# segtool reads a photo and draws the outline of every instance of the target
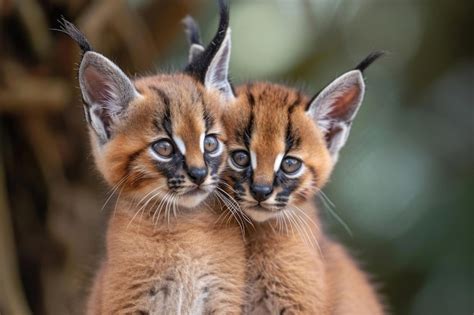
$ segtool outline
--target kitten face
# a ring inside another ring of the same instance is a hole
[[[167,199],[187,208],[195,206],[202,202],[216,186],[226,158],[225,137],[220,121],[220,100],[218,96],[208,92],[192,78],[186,75],[150,77],[138,80],[133,83],[141,96],[130,104],[125,115],[112,131],[114,135],[104,146],[96,145],[95,156],[100,170],[111,185],[119,185],[124,196],[129,195],[138,200],[144,198],[142,202],[150,202],[160,199]]]
[[[238,89],[238,99],[225,111],[224,122],[229,138],[229,150],[227,182],[226,187],[239,203],[244,212],[257,221],[264,221],[280,214],[282,210],[288,211],[295,210],[300,211],[297,204],[307,201],[326,182],[333,167],[337,161],[339,152],[347,140],[353,121],[362,102],[365,90],[362,72],[384,53],[379,50],[370,54],[352,70],[340,76],[310,100],[299,92],[285,87],[266,83],[248,84]],[[191,64],[205,56],[198,25],[190,16],[183,20],[190,45],[189,58]]]
[[[226,181],[232,186],[234,195],[244,212],[256,221],[264,221],[276,216],[284,209],[289,209],[309,199],[326,182],[332,168],[332,162],[323,135],[306,111],[309,99],[297,91],[281,86],[263,83],[258,83],[240,88],[237,92],[238,96],[237,102],[224,113],[224,123],[228,132],[228,162],[229,169],[226,173]]]
[[[123,196],[131,198],[141,210],[149,204],[170,207],[175,211],[177,206],[191,208],[201,203],[216,187],[226,154],[224,146],[225,137],[220,122],[220,107],[234,99],[233,91],[227,77],[231,46],[228,8],[224,2],[220,2],[220,19],[218,29],[210,45],[195,60],[187,65],[182,74],[149,76],[133,81],[113,62],[94,50],[84,35],[70,22],[64,19],[60,21],[60,30],[71,37],[81,48],[82,53],[78,76],[96,164],[108,183]]]

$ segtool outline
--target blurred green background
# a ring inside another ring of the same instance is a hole
[[[367,91],[365,100],[331,180],[324,190],[331,201],[317,200],[328,232],[346,245],[378,284],[387,304],[394,314],[472,314],[474,310],[474,107],[473,1],[343,0],[308,0],[252,1],[231,1],[232,51],[231,74],[233,82],[237,84],[251,80],[268,80],[302,88],[312,95],[337,76],[352,68],[372,50],[384,49],[391,52],[369,68],[366,74]],[[131,75],[180,70],[187,59],[187,45],[180,21],[186,14],[193,14],[202,26],[204,41],[208,42],[216,28],[217,10],[215,1],[178,1],[2,0],[0,4],[0,314],[81,314],[84,296],[102,249],[102,240],[108,210],[100,211],[106,199],[107,189],[93,166],[75,73],[79,59],[78,49],[67,37],[49,29],[57,26],[56,20],[62,15],[72,20],[85,32],[95,48],[115,61]]]

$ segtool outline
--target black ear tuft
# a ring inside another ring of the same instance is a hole
[[[198,24],[197,23],[190,15],[187,15],[182,21],[185,27],[185,31],[190,45],[196,44],[199,45],[203,46],[203,45]]]
[[[358,70],[362,72],[364,72],[366,68],[372,64],[375,61],[382,56],[386,54],[386,52],[384,51],[375,51],[371,53],[363,60],[356,66],[354,70]]]
[[[195,77],[202,82],[206,81],[205,80],[206,72],[213,59],[220,48],[226,36],[229,25],[229,8],[227,2],[224,0],[219,0],[220,17],[218,29],[211,42],[202,53],[200,56],[187,65],[184,71],[189,74]]]
[[[67,20],[63,17],[61,17],[58,21],[60,28],[58,29],[53,29],[55,30],[66,34],[74,40],[79,46],[82,51],[82,55],[89,51],[93,51],[93,49],[83,33],[73,24]]]

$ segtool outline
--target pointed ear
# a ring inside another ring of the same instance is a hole
[[[124,74],[122,70],[111,61],[102,55],[91,51],[85,53],[79,69],[79,81],[83,99],[85,104],[86,116],[91,127],[97,135],[101,144],[105,143],[113,134],[114,125],[122,118],[130,102],[140,96],[129,78]]]
[[[308,108],[307,113],[323,131],[328,149],[333,159],[334,163],[337,161],[339,151],[344,145],[348,137],[352,122],[362,102],[365,90],[365,86],[361,71],[357,70],[353,70],[346,73],[339,77],[331,83],[312,99]]]
[[[226,31],[226,34],[222,43],[219,49],[211,60],[210,64],[206,71],[205,76],[204,85],[209,89],[215,89],[220,91],[226,100],[231,100],[235,98],[233,90],[231,85],[228,79],[229,73],[229,67],[231,47],[231,39],[230,35],[231,31],[229,27]]]
[[[190,17],[185,18],[183,22],[185,26],[188,37],[191,44],[189,63],[185,68],[185,72],[195,77],[204,84],[207,89],[220,91],[225,100],[233,100],[235,96],[232,86],[229,80],[229,66],[231,47],[231,40],[229,24],[229,9],[225,0],[219,0],[220,12],[220,17],[218,29],[211,43],[203,50],[199,34],[199,29],[196,22]]]

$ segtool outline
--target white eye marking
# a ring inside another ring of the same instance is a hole
[[[150,147],[149,151],[153,158],[161,162],[168,162],[172,160],[172,157],[166,158],[163,157],[159,155],[151,148]]]
[[[199,140],[199,145],[201,153],[204,153],[204,144],[205,134],[203,133],[201,133]]]
[[[283,153],[279,153],[276,158],[275,160],[274,167],[274,171],[275,173],[279,170],[282,160],[284,156],[284,154]]]
[[[174,135],[173,134],[173,139],[175,143],[182,155],[185,155],[186,152],[186,148],[184,143],[181,137]]]
[[[254,151],[250,151],[250,157],[252,169],[254,169],[254,171],[257,167],[257,159],[256,155]]]
[[[285,174],[286,177],[291,179],[296,178],[300,176],[304,173],[305,169],[305,167],[303,163],[302,165],[298,171],[294,174]]]

